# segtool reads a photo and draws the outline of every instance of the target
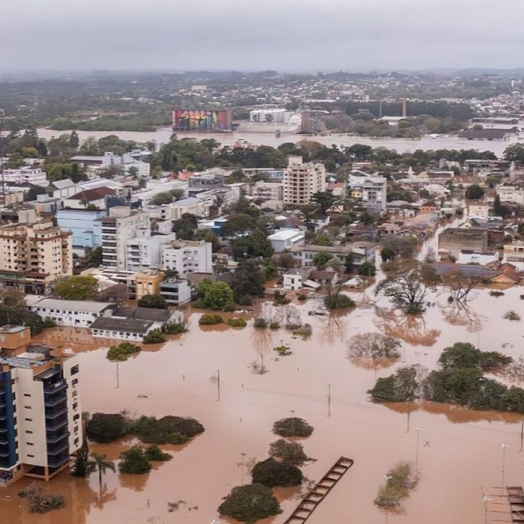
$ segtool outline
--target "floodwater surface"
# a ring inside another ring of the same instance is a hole
[[[412,152],[418,149],[427,150],[452,149],[476,149],[480,151],[492,151],[498,156],[502,156],[503,151],[510,145],[518,142],[516,137],[506,141],[470,141],[453,136],[440,136],[434,139],[427,136],[420,139],[372,138],[368,137],[350,136],[346,134],[335,134],[324,136],[311,136],[292,134],[282,134],[279,138],[271,133],[240,133],[234,132],[217,134],[199,133],[176,133],[179,138],[195,138],[199,140],[206,138],[214,138],[224,146],[232,146],[238,143],[246,142],[255,146],[266,145],[277,147],[283,143],[290,142],[296,143],[303,139],[316,141],[331,148],[333,144],[344,147],[348,147],[354,144],[365,144],[374,147],[385,147],[389,149],[394,149],[399,153]],[[155,141],[158,145],[169,142],[170,137],[173,133],[171,127],[162,127],[153,132],[111,131],[77,131],[81,141],[92,136],[98,139],[110,135],[116,135],[125,140],[133,140],[139,142]],[[72,131],[60,131],[41,128],[37,130],[40,137],[49,139]]]
[[[422,318],[408,321],[400,315],[387,326],[389,304],[384,299],[343,316],[313,317],[306,315],[311,305],[300,306],[303,320],[313,324],[313,337],[304,341],[283,330],[258,332],[250,324],[244,329],[200,329],[197,312],[189,315],[189,333],[174,338],[117,365],[106,360],[107,345],[101,348],[84,330],[69,328],[47,330],[39,339],[80,355],[82,409],[91,413],[127,411],[134,415],[179,415],[197,418],[207,431],[183,447],[165,446],[174,459],[156,465],[149,475],[135,476],[106,472],[101,493],[96,473],[87,481],[64,473],[46,487],[67,496],[67,508],[41,516],[30,515],[16,492],[30,481],[26,480],[0,492],[0,524],[69,524],[172,523],[205,524],[233,521],[218,519],[217,508],[233,486],[250,481],[249,465],[266,458],[269,444],[278,438],[270,432],[274,421],[293,415],[305,418],[315,429],[311,437],[303,441],[306,454],[316,460],[303,468],[305,476],[316,483],[342,455],[356,462],[311,516],[307,524],[345,523],[374,524],[387,518],[372,503],[387,471],[400,461],[419,463],[421,481],[406,503],[403,515],[389,515],[389,521],[408,524],[429,524],[483,522],[484,512],[482,493],[491,486],[522,485],[524,476],[520,415],[473,411],[457,407],[428,403],[377,405],[369,402],[367,393],[378,377],[391,375],[401,365],[420,364],[433,369],[442,349],[458,341],[479,344],[482,350],[498,350],[515,357],[522,355],[523,323],[502,319],[506,310],[522,311],[521,289],[513,288],[499,298],[490,297],[488,290],[473,291],[470,306],[481,321],[449,322],[457,316],[446,311],[446,294],[431,295],[432,306]],[[401,358],[391,368],[374,370],[355,366],[347,357],[347,341],[353,334],[389,330],[404,338]],[[263,523],[282,524],[300,500],[298,490],[278,491],[284,513]],[[115,443],[91,446],[93,451],[105,453],[113,460],[134,441],[130,439]],[[293,355],[279,358],[273,347],[288,343]],[[253,364],[262,362],[269,372],[261,375],[253,372]],[[372,289],[367,291],[369,301],[375,300]],[[375,313],[375,305],[382,308],[380,316]]]

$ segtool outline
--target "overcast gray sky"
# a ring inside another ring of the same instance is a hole
[[[340,69],[353,70],[372,67],[390,69],[423,69],[437,67],[487,67],[508,68],[524,66],[524,1],[520,0],[10,0],[0,0],[0,69],[143,69],[221,69],[254,70],[266,69],[311,71]]]

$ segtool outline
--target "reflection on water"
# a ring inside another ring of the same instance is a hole
[[[64,471],[48,487],[67,496],[67,507],[44,516],[29,515],[15,494],[30,482],[27,478],[11,488],[0,490],[0,524],[108,524],[156,522],[206,524],[217,518],[216,508],[233,486],[241,484],[240,459],[244,456],[266,459],[269,444],[276,439],[271,430],[274,421],[290,415],[291,410],[316,428],[311,437],[303,442],[306,454],[317,459],[302,470],[309,479],[318,480],[340,455],[355,459],[355,465],[307,521],[312,524],[384,521],[373,501],[384,474],[395,462],[415,459],[416,439],[420,435],[419,463],[423,480],[407,504],[403,523],[483,522],[481,487],[500,484],[501,443],[507,444],[505,480],[511,485],[522,485],[522,460],[520,456],[520,415],[473,411],[459,407],[421,402],[411,404],[379,405],[369,402],[367,392],[375,384],[375,376],[388,376],[397,366],[418,364],[432,370],[443,348],[458,341],[479,344],[483,350],[499,350],[517,359],[522,352],[522,330],[519,323],[503,323],[502,312],[522,309],[518,288],[508,290],[497,300],[481,289],[471,306],[482,322],[482,331],[472,333],[465,324],[446,321],[441,307],[430,307],[423,317],[408,317],[392,310],[389,302],[379,296],[375,309],[357,309],[347,316],[308,317],[308,304],[300,309],[303,321],[313,324],[312,340],[304,341],[285,330],[256,330],[250,325],[243,330],[205,331],[198,328],[198,313],[190,315],[191,332],[170,339],[154,351],[146,351],[119,365],[119,388],[116,383],[116,366],[105,358],[110,341],[92,339],[87,330],[68,328],[48,330],[36,339],[80,355],[82,409],[89,412],[119,412],[125,409],[136,415],[164,416],[170,414],[196,417],[207,431],[181,450],[163,446],[174,458],[155,467],[147,476],[125,476],[107,471],[101,497],[96,474],[89,479],[75,479]],[[377,324],[382,333],[403,335],[403,358],[388,370],[366,370],[352,364],[346,358],[346,340],[354,335],[376,331]],[[135,442],[134,438],[113,443],[92,445],[92,451],[106,454],[111,461]],[[282,524],[298,502],[281,492],[283,513],[273,519],[273,524]],[[290,345],[293,354],[275,361],[272,347],[281,343]],[[263,355],[271,373],[257,375],[249,367]],[[220,370],[220,396],[209,379]],[[188,501],[175,512],[168,511],[168,502]],[[198,511],[188,511],[187,505],[198,506]]]
[[[429,347],[434,345],[441,332],[435,329],[429,329],[426,321],[424,315],[408,315],[398,310],[379,307],[375,307],[376,317],[376,325],[382,329],[386,335],[396,338],[399,338],[414,346],[420,345]]]

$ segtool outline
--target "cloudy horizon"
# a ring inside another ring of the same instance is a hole
[[[519,26],[524,16],[524,3],[513,0],[429,0],[370,0],[364,3],[360,0],[271,0],[246,2],[241,0],[196,0],[190,1],[146,0],[46,0],[44,9],[40,0],[25,0],[22,4],[15,2],[2,6],[0,70],[175,70],[263,70],[294,71],[423,70],[445,68],[509,69],[522,67],[521,53],[524,48],[524,36]]]

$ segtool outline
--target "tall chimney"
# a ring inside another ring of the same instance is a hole
[[[407,117],[407,101],[405,96],[403,99],[402,113],[402,117],[405,118]]]

